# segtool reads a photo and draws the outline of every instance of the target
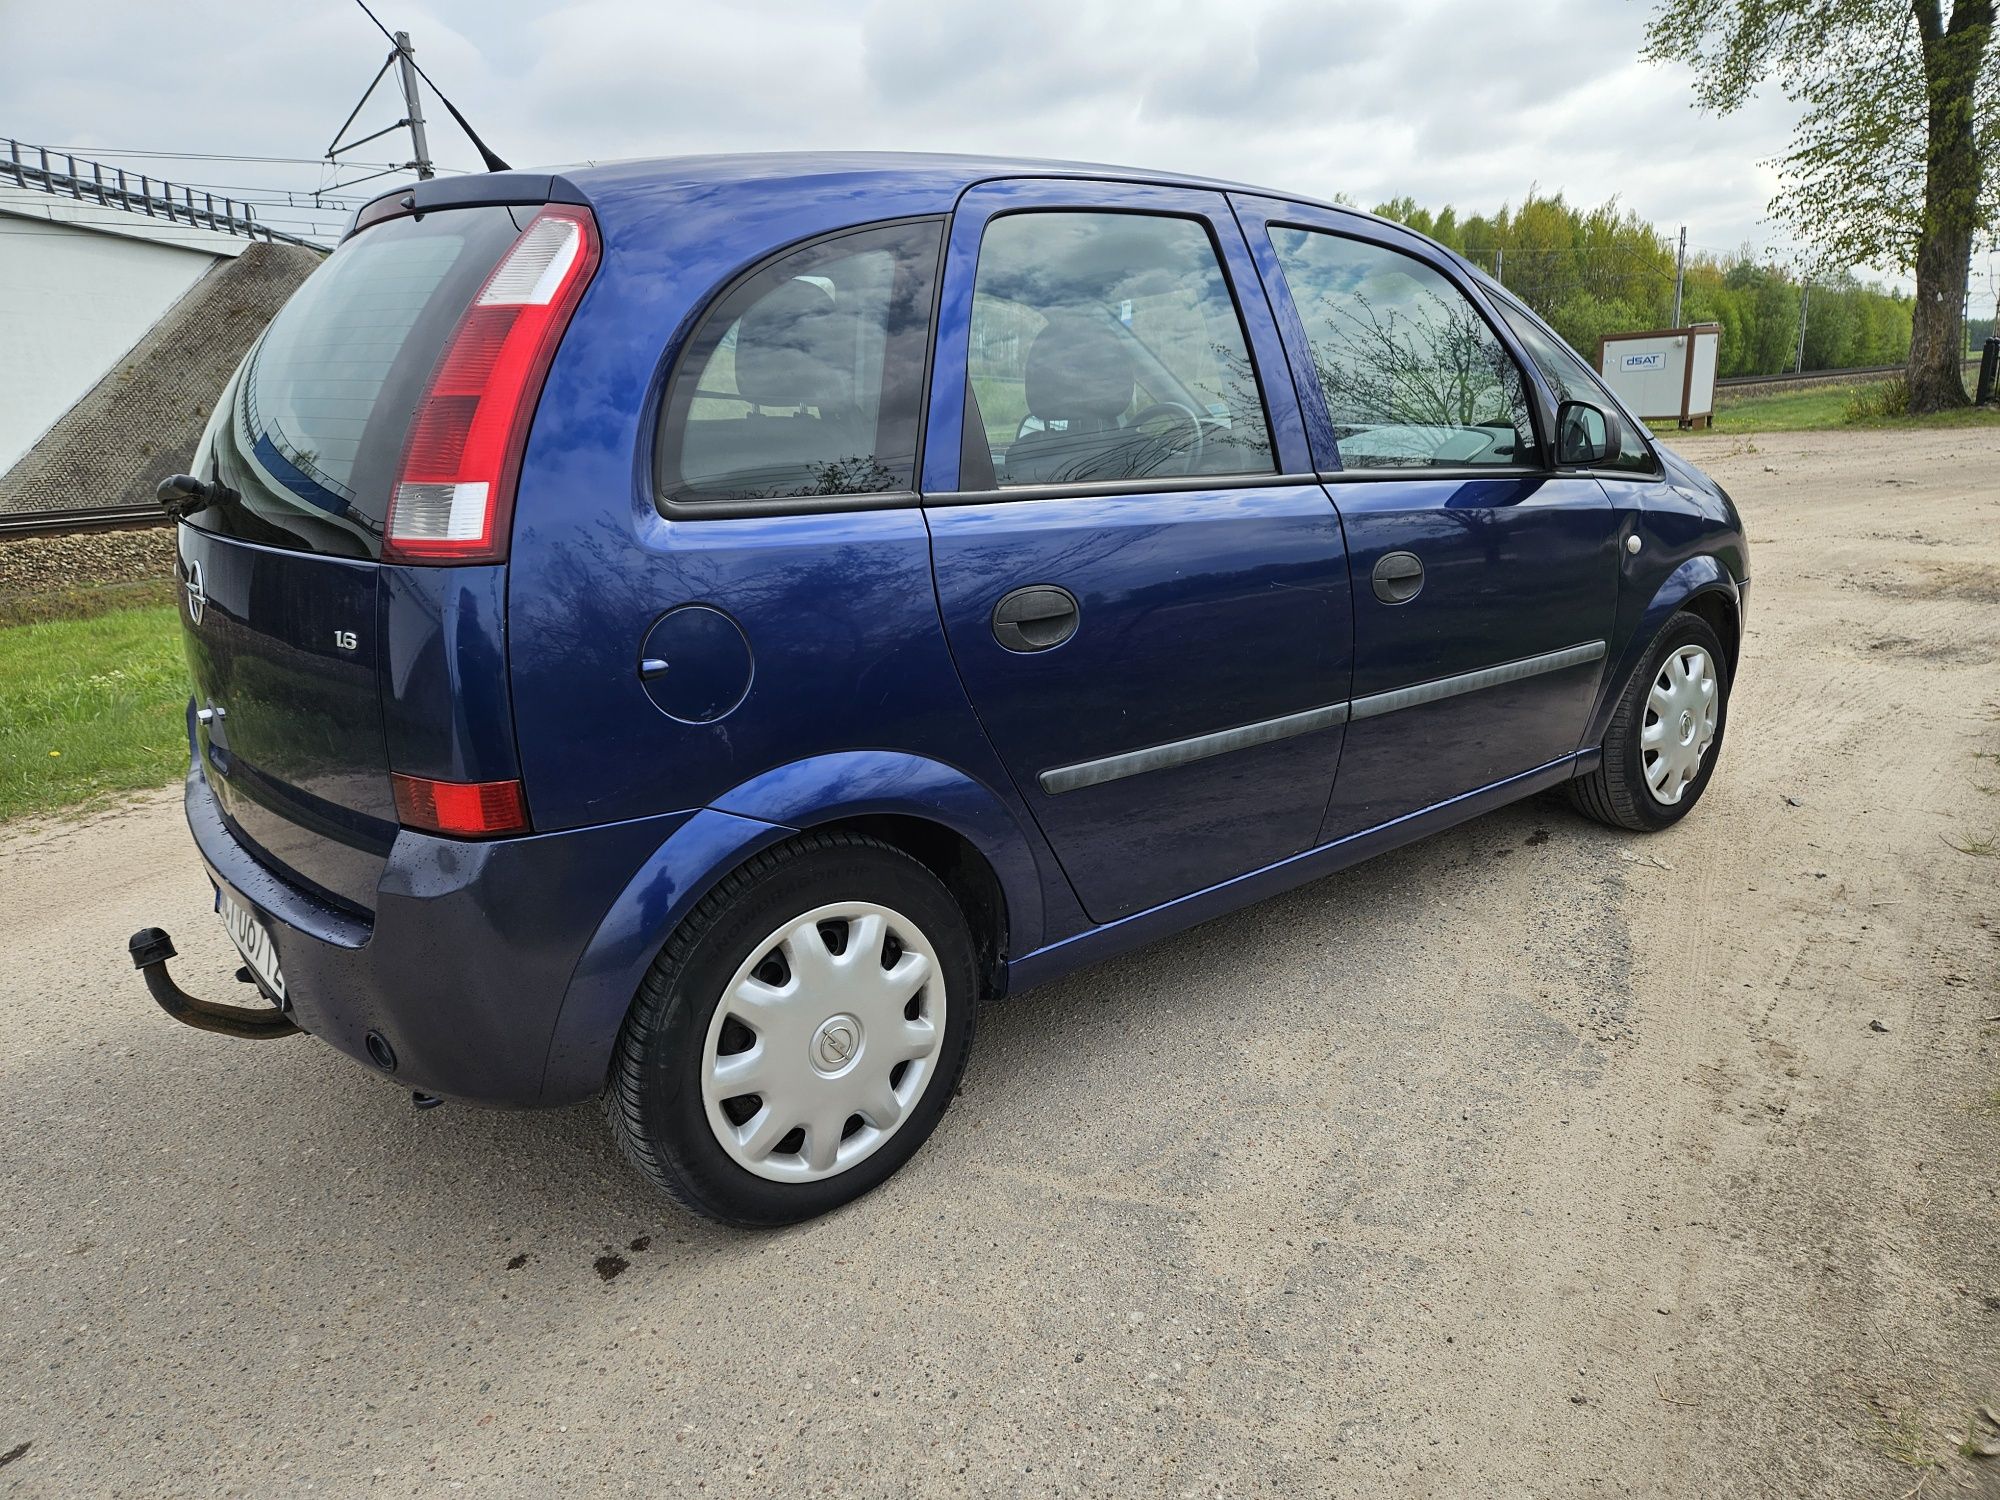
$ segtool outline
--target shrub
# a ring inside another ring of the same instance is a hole
[[[1884,418],[1901,418],[1909,415],[1910,397],[1906,379],[1899,377],[1888,381],[1860,386],[1849,395],[1844,410],[1844,418],[1848,423]]]

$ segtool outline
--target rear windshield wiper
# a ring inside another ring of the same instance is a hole
[[[162,480],[156,490],[156,499],[169,516],[177,520],[184,519],[213,505],[240,500],[240,493],[219,481],[205,482],[193,475],[175,474]]]

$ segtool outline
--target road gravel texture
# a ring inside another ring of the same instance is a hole
[[[1698,813],[1664,836],[1623,837],[1538,799],[986,1011],[961,1096],[938,1137],[889,1186],[833,1217],[784,1233],[738,1234],[689,1219],[649,1193],[613,1153],[596,1113],[413,1112],[405,1094],[307,1039],[244,1043],[177,1028],[150,1006],[123,953],[133,928],[169,927],[187,983],[226,988],[231,958],[170,792],[117,811],[0,833],[0,1495],[76,1495],[1649,1496],[1894,1497],[2000,1493],[1977,1405],[2000,1402],[2000,941],[2000,494],[1990,433],[1696,439],[1687,447],[1738,495],[1754,542],[1752,619],[1720,771]]]

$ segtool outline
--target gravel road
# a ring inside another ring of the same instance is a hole
[[[612,1153],[596,1113],[412,1112],[405,1095],[307,1040],[242,1043],[177,1028],[152,1009],[123,957],[126,934],[151,922],[174,931],[188,982],[233,968],[170,793],[85,820],[0,833],[0,1495],[479,1494],[1870,1496],[2000,1493],[2000,1460],[1960,1456],[1973,1406],[2000,1402],[2000,878],[2000,494],[1991,432],[1695,439],[1688,447],[1739,496],[1753,536],[1753,617],[1722,770],[1694,818],[1651,840],[1596,829],[1546,799],[1520,806],[986,1012],[961,1099],[929,1147],[883,1191],[824,1221],[778,1234],[718,1231],[654,1200]]]

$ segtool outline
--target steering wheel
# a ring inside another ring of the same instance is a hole
[[[1205,450],[1205,431],[1200,415],[1190,407],[1178,402],[1155,402],[1138,412],[1127,426],[1128,431],[1142,427],[1151,419],[1162,416],[1171,418],[1175,424],[1186,428],[1191,440],[1171,461],[1177,461],[1177,467],[1163,466],[1155,471],[1185,475],[1195,472]]]

